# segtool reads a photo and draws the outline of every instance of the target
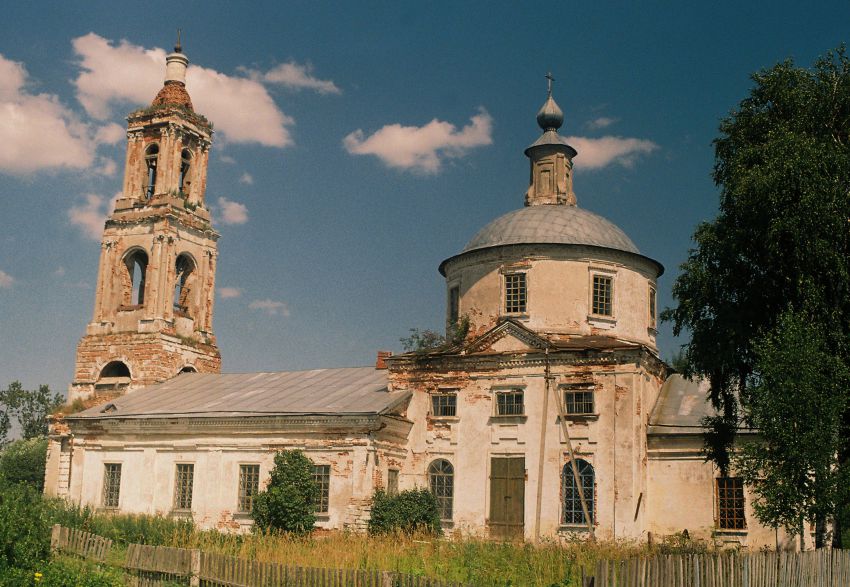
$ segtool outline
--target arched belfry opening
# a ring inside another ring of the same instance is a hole
[[[159,145],[155,143],[147,147],[145,151],[145,158],[146,172],[144,189],[145,197],[150,200],[156,192],[157,176],[159,153]]]
[[[192,365],[187,365],[182,368],[178,374],[189,373],[196,373],[198,372],[196,368]]]
[[[191,185],[190,172],[192,161],[192,154],[190,150],[184,148],[181,152],[181,163],[179,179],[179,191],[182,196],[187,197],[189,196]]]
[[[119,360],[115,360],[109,362],[102,368],[95,384],[95,389],[96,393],[106,393],[121,392],[125,390],[131,382],[131,373],[127,364]]]
[[[191,317],[192,294],[195,283],[195,263],[191,256],[187,254],[182,254],[177,257],[175,265],[175,277],[173,305],[175,313],[182,315],[186,317]]]
[[[123,292],[122,301],[122,306],[142,306],[145,302],[145,293],[146,279],[148,264],[148,256],[146,252],[139,248],[133,248],[124,257],[124,270],[122,288]]]

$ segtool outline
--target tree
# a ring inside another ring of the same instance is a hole
[[[850,62],[843,47],[820,58],[812,69],[798,68],[790,60],[752,75],[755,86],[735,111],[721,122],[719,138],[715,140],[714,180],[721,189],[719,214],[713,221],[701,224],[694,234],[695,243],[672,290],[678,306],[664,312],[663,319],[673,321],[675,335],[689,330],[692,340],[685,346],[685,374],[707,377],[710,383],[709,397],[718,414],[706,421],[705,453],[724,473],[729,469],[731,450],[739,425],[754,426],[754,414],[749,403],[767,388],[759,384],[759,356],[758,345],[771,336],[783,336],[779,318],[790,309],[820,326],[824,352],[850,365],[850,230]],[[850,399],[846,389],[839,392],[841,400],[829,405],[842,422],[836,466],[847,467],[850,458]]]
[[[436,350],[445,349],[463,342],[469,332],[470,324],[468,316],[463,315],[447,329],[447,335],[443,336],[435,331],[429,329],[423,330],[416,328],[410,328],[410,337],[404,337],[400,339],[405,352],[416,352],[421,353]]]
[[[842,411],[846,406],[846,390],[850,384],[850,371],[844,361],[829,351],[821,327],[805,315],[789,311],[782,315],[775,329],[755,341],[756,374],[743,399],[750,423],[761,433],[758,440],[744,444],[733,457],[733,463],[755,495],[753,506],[758,519],[773,527],[783,527],[802,534],[802,520],[815,521],[816,547],[824,546],[828,518],[840,503],[845,502],[850,492],[849,468],[838,466],[837,457],[842,447]]]
[[[0,391],[0,403],[6,407],[7,412],[18,420],[23,438],[28,439],[47,435],[48,431],[47,417],[64,403],[64,398],[58,394],[52,394],[48,385],[40,385],[38,390],[24,390],[20,381],[14,381],[4,390]],[[6,436],[2,432],[3,424],[0,420],[0,437]],[[8,414],[6,419],[8,431]]]
[[[256,495],[252,512],[256,531],[280,531],[298,534],[307,534],[312,530],[315,522],[315,508],[319,498],[319,488],[313,477],[314,465],[300,450],[284,450],[275,455],[273,468],[267,488]]]
[[[30,486],[39,492],[43,491],[45,472],[47,445],[47,439],[42,437],[20,440],[10,443],[0,451],[0,478],[11,483],[22,483]]]

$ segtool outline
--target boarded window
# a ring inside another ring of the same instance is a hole
[[[454,476],[453,466],[446,459],[440,459],[431,463],[428,470],[429,480],[429,487],[436,498],[441,520],[448,521],[452,519],[453,511],[453,498]]]
[[[254,499],[259,490],[259,483],[260,469],[259,465],[253,464],[240,465],[239,478],[239,489],[238,512],[251,512],[253,508]]]
[[[174,500],[174,510],[191,510],[192,506],[194,466],[193,464],[176,464],[176,470]]]
[[[319,494],[318,499],[315,505],[315,509],[316,513],[327,513],[329,505],[330,465],[314,465],[313,478],[319,489]]]
[[[387,494],[391,496],[397,495],[399,490],[399,471],[396,469],[389,469],[387,477]]]
[[[519,389],[512,390],[500,391],[496,392],[496,399],[497,415],[501,416],[520,415],[524,415],[524,395],[523,390]]]
[[[527,308],[527,300],[526,277],[526,273],[515,273],[504,275],[505,291],[505,313],[525,313]]]
[[[121,476],[121,464],[117,463],[106,463],[104,466],[104,473],[102,497],[102,506],[105,508],[118,508],[119,504]]]
[[[593,314],[604,316],[613,316],[612,303],[612,296],[613,280],[611,276],[597,275],[593,275],[592,310]]]
[[[716,481],[716,489],[718,520],[718,528],[723,529],[737,530],[746,528],[745,513],[745,504],[743,480],[737,477],[718,477]]]
[[[595,473],[592,466],[588,462],[577,458],[576,463],[579,475],[578,483],[569,462],[564,465],[562,472],[562,486],[561,490],[563,499],[562,522],[566,525],[586,525],[588,522],[584,515],[580,498],[583,494],[590,518],[593,523],[595,506],[594,501]]]
[[[456,416],[456,404],[457,396],[456,392],[443,392],[441,393],[435,393],[431,395],[432,407],[432,416],[437,417],[452,417]]]

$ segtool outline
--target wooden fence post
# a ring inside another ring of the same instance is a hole
[[[393,587],[393,582],[392,573],[384,570],[381,574],[381,587]]]
[[[60,537],[61,533],[61,525],[57,524],[52,525],[51,538],[51,551],[57,550],[59,546]]]
[[[201,562],[201,551],[197,549],[193,549],[191,552],[191,564],[190,587],[200,587]]]

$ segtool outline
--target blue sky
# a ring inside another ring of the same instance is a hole
[[[488,221],[522,205],[529,171],[522,150],[540,134],[533,117],[545,98],[545,72],[555,75],[555,96],[567,119],[561,133],[575,138],[577,202],[622,227],[643,252],[667,268],[659,287],[660,307],[671,305],[670,289],[696,224],[716,214],[717,190],[710,179],[717,122],[749,91],[750,73],[790,57],[803,66],[847,39],[850,3],[695,3],[458,2],[338,3],[112,2],[9,3],[0,27],[0,386],[19,378],[27,387],[43,383],[64,392],[72,375],[75,346],[91,316],[103,214],[122,183],[125,114],[152,100],[163,78],[159,62],[180,26],[191,65],[188,88],[198,110],[211,118],[217,129],[206,197],[221,233],[215,325],[225,371],[279,370],[372,364],[377,349],[400,350],[399,339],[412,327],[440,329],[444,314],[444,287],[436,266],[461,248]],[[662,355],[669,358],[678,343],[664,324],[660,338]]]

